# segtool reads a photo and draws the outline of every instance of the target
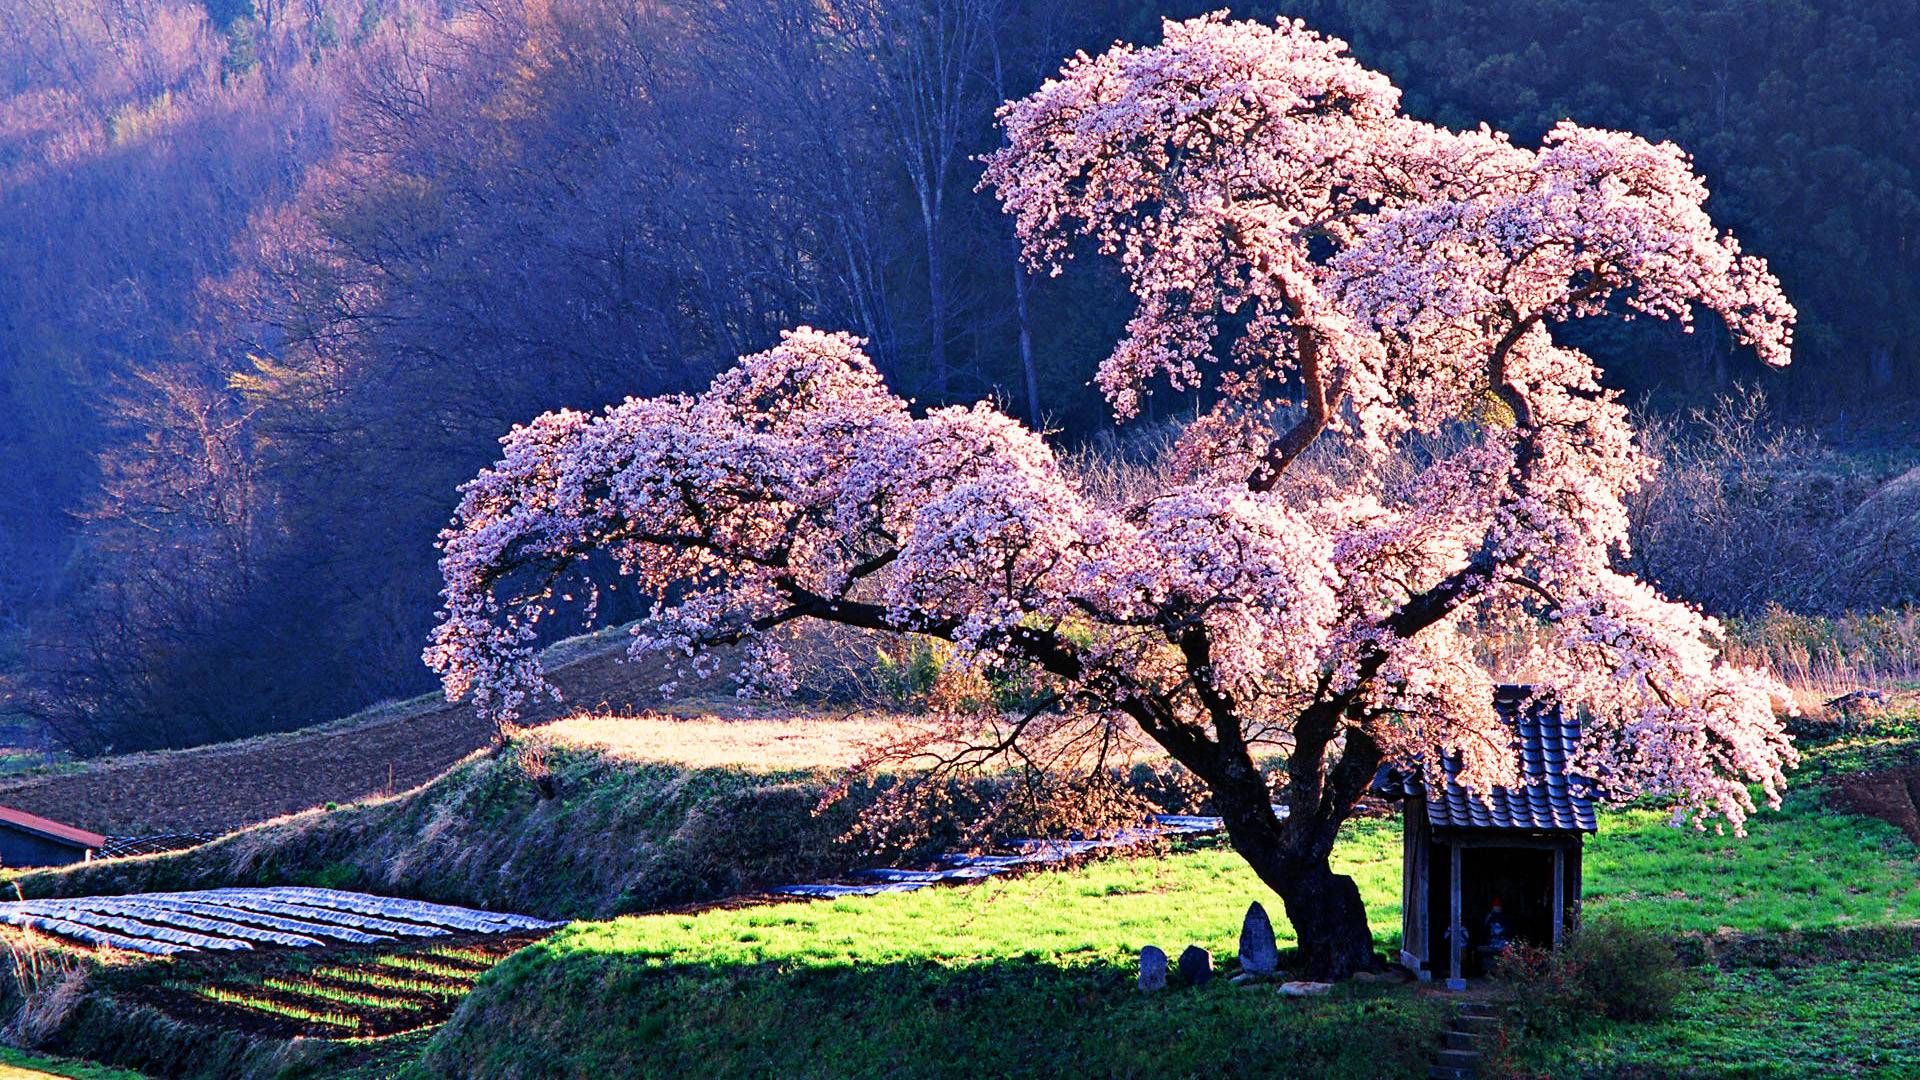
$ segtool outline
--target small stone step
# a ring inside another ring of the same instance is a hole
[[[1427,1074],[1429,1080],[1473,1080],[1477,1075],[1477,1069],[1452,1067],[1440,1065],[1432,1065]]]
[[[1455,1029],[1445,1033],[1445,1047],[1450,1050],[1477,1051],[1482,1037],[1477,1033]]]
[[[1480,1056],[1477,1052],[1465,1050],[1451,1049],[1442,1049],[1436,1057],[1435,1063],[1441,1067],[1473,1069],[1477,1068]]]
[[[1490,1016],[1458,1016],[1453,1022],[1453,1029],[1477,1034],[1494,1030],[1499,1027],[1499,1018]]]
[[[1461,1001],[1456,1004],[1456,1015],[1460,1017],[1490,1018],[1498,1016],[1499,1011],[1496,1006],[1486,1002],[1470,1001]]]

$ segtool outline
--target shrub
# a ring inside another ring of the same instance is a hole
[[[1590,999],[1609,1020],[1648,1021],[1670,1015],[1675,1001],[1687,987],[1687,978],[1671,945],[1660,935],[1649,929],[1606,921],[1576,932],[1565,948],[1565,962],[1575,968],[1575,977]]]
[[[1576,1029],[1597,1018],[1640,1023],[1669,1015],[1678,996],[1687,989],[1688,979],[1672,946],[1654,931],[1613,921],[1591,923],[1570,935],[1558,950],[1551,951],[1518,942],[1503,955],[1495,973],[1509,983],[1514,1008],[1524,1030],[1537,1031]]]
[[[947,664],[946,652],[931,642],[916,639],[901,643],[887,643],[875,648],[872,676],[878,692],[884,699],[897,706],[917,705],[922,703],[938,682]]]
[[[1782,425],[1772,416],[1762,393],[1748,388],[1684,416],[1641,416],[1638,425],[1642,447],[1659,466],[1651,482],[1630,498],[1633,570],[1663,589],[1724,615],[1759,616],[1771,606],[1832,615],[1908,605],[1920,587],[1920,474],[1903,455],[1885,463],[1837,450],[1816,433]]]

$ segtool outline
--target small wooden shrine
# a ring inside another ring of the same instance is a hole
[[[1596,830],[1593,784],[1569,771],[1580,734],[1579,720],[1549,702],[1530,701],[1526,687],[1504,686],[1496,692],[1496,708],[1514,728],[1523,784],[1474,794],[1456,783],[1457,762],[1447,762],[1445,788],[1431,793],[1421,778],[1387,770],[1375,783],[1378,794],[1404,800],[1403,963],[1422,978],[1459,980],[1484,974],[1494,955],[1513,940],[1551,947],[1578,924],[1581,894],[1581,862],[1584,837]]]

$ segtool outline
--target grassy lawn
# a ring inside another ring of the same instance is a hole
[[[50,1077],[66,1078],[70,1080],[141,1080],[140,1074],[124,1070],[85,1062],[39,1056],[9,1047],[0,1046],[0,1080],[43,1080]]]
[[[1278,915],[1278,902],[1229,851],[1213,848],[1164,859],[1124,859],[968,888],[578,924],[516,955],[491,974],[428,1052],[431,1065],[446,1075],[959,1076],[1142,1076],[1234,1075],[1353,1077],[1418,1074],[1444,1020],[1445,1002],[1393,986],[1354,983],[1325,999],[1301,1000],[1215,982],[1206,988],[1142,996],[1133,985],[1137,949],[1156,943],[1173,954],[1193,942],[1230,961],[1245,905],[1259,897]],[[1398,830],[1390,824],[1368,823],[1342,848],[1341,867],[1358,876],[1383,929],[1397,926]]]
[[[1624,811],[1602,815],[1600,834],[1587,843],[1584,889],[1590,913],[1610,914],[1663,931],[1775,931],[1873,925],[1920,920],[1920,851],[1893,826],[1875,819],[1833,812],[1820,804],[1820,793],[1802,789],[1789,794],[1782,811],[1757,814],[1744,838],[1667,826],[1664,813]]]
[[[1834,962],[1783,970],[1742,969],[1701,971],[1702,987],[1681,999],[1677,1015],[1668,1020],[1644,1025],[1602,1024],[1571,1039],[1527,1048],[1527,1063],[1556,1078],[1683,1077],[1716,1080],[1834,1076],[1920,1077],[1920,961],[1899,962]]]
[[[1284,946],[1290,935],[1276,899],[1228,849],[1216,846],[1159,859],[1117,859],[978,887],[577,924],[501,965],[431,1046],[426,1060],[443,1076],[503,1072],[531,1075],[904,1076],[1019,1075],[1181,1076],[1215,1072],[1338,1077],[1418,1074],[1446,1006],[1433,996],[1381,985],[1348,985],[1326,1000],[1298,1001],[1223,985],[1145,997],[1132,987],[1136,950],[1153,943],[1173,954],[1194,942],[1231,964],[1241,915],[1252,898],[1268,904]],[[1797,791],[1782,811],[1759,814],[1745,839],[1669,827],[1659,813],[1609,812],[1587,851],[1589,914],[1624,917],[1669,932],[1813,930],[1920,920],[1920,852],[1890,825],[1823,809],[1815,792]],[[1592,1031],[1579,1042],[1538,1048],[1556,1076],[1631,1060],[1648,1075],[1744,1075],[1742,1061],[1793,1061],[1802,1075],[1838,1061],[1920,1068],[1910,1030],[1885,1023],[1920,1005],[1901,964],[1855,964],[1790,971],[1707,972],[1670,1023]],[[1339,868],[1359,879],[1382,951],[1398,949],[1400,858],[1398,821],[1356,822],[1337,853]]]

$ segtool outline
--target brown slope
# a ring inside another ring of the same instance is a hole
[[[1842,777],[1831,789],[1832,797],[1842,809],[1888,821],[1898,827],[1911,839],[1920,844],[1920,765],[1909,765]]]
[[[91,762],[70,770],[0,780],[0,804],[107,834],[229,830],[332,802],[342,804],[422,785],[491,739],[494,731],[466,705],[449,705],[433,694],[313,728],[187,750],[137,754]],[[528,722],[543,722],[584,709],[617,711],[644,707],[657,698],[658,672],[644,666],[620,663],[620,641],[611,639],[552,671],[552,679],[564,694],[563,704],[546,702],[529,711]]]

